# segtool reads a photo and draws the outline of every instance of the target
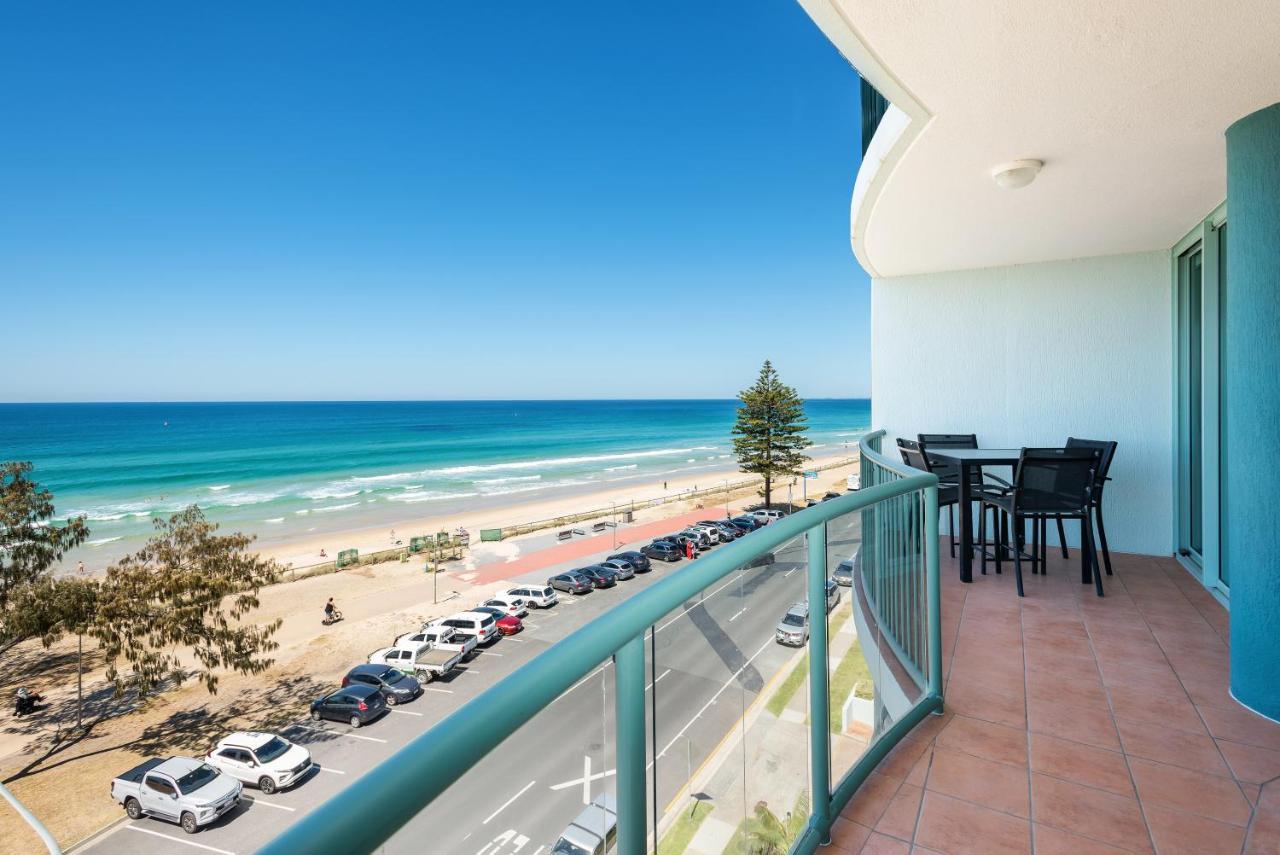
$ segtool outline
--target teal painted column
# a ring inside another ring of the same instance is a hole
[[[646,808],[646,764],[644,644],[642,635],[629,641],[614,654],[617,740],[616,749],[617,813],[618,820],[617,855],[644,855],[647,843]]]
[[[1276,513],[1280,505],[1280,479],[1275,470],[1280,409],[1280,104],[1274,104],[1237,121],[1226,132],[1228,195],[1227,255],[1229,268],[1224,305],[1222,345],[1222,547],[1230,582],[1230,676],[1233,695],[1246,706],[1271,718],[1280,719],[1280,542]]]
[[[830,842],[831,814],[830,808],[831,800],[828,666],[829,648],[826,602],[827,562],[826,523],[808,530],[807,582],[810,634],[809,638],[810,720],[811,823],[818,834],[818,841],[824,845]]]

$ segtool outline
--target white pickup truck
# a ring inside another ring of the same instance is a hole
[[[166,759],[153,758],[114,778],[111,785],[111,797],[124,807],[129,817],[136,820],[145,815],[179,824],[186,833],[193,834],[234,808],[240,801],[243,784],[205,762],[187,757],[173,757]]]
[[[402,643],[398,640],[395,646],[378,649],[369,655],[368,663],[386,665],[425,682],[444,676],[453,670],[461,660],[461,652],[442,648],[436,648],[431,642],[423,641]]]
[[[425,624],[421,630],[398,637],[395,642],[396,646],[426,642],[436,649],[457,652],[461,659],[465,659],[473,653],[478,643],[476,636],[460,634],[448,626]]]

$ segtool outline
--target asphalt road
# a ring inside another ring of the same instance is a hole
[[[341,723],[300,720],[281,734],[309,748],[319,768],[300,784],[266,798],[247,786],[243,805],[196,835],[187,836],[175,825],[149,818],[123,823],[82,850],[97,855],[145,855],[191,851],[237,855],[252,852],[346,786],[358,785],[358,778],[421,733],[574,630],[607,613],[613,605],[685,565],[656,562],[654,571],[612,588],[574,598],[562,593],[559,606],[529,613],[522,633],[490,645],[444,681],[433,682],[422,697],[357,730]],[[538,714],[387,842],[381,852],[474,855],[545,855],[564,828],[597,793],[613,790],[614,720],[612,666],[607,662]],[[805,599],[804,546],[795,541],[777,552],[777,563],[730,576],[672,613],[656,626],[656,663],[647,661],[649,714],[657,724],[656,774],[659,812],[722,741],[759,692],[795,652],[773,642],[774,626],[790,604]],[[542,581],[565,568],[557,566],[515,581]],[[656,755],[650,738],[649,758]]]

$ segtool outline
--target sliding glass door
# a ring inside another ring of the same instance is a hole
[[[1219,210],[1190,233],[1175,249],[1175,285],[1177,328],[1177,452],[1177,537],[1179,557],[1199,572],[1205,585],[1226,595],[1230,581],[1221,555],[1219,538],[1220,452],[1220,341],[1221,307],[1226,285],[1226,231],[1225,210]]]

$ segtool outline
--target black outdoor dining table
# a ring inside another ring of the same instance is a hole
[[[1021,455],[1021,449],[1011,449],[957,448],[945,447],[926,451],[930,457],[941,462],[956,464],[958,471],[958,504],[960,521],[960,580],[966,583],[972,582],[973,539],[971,513],[971,469],[976,466],[1016,466]]]

